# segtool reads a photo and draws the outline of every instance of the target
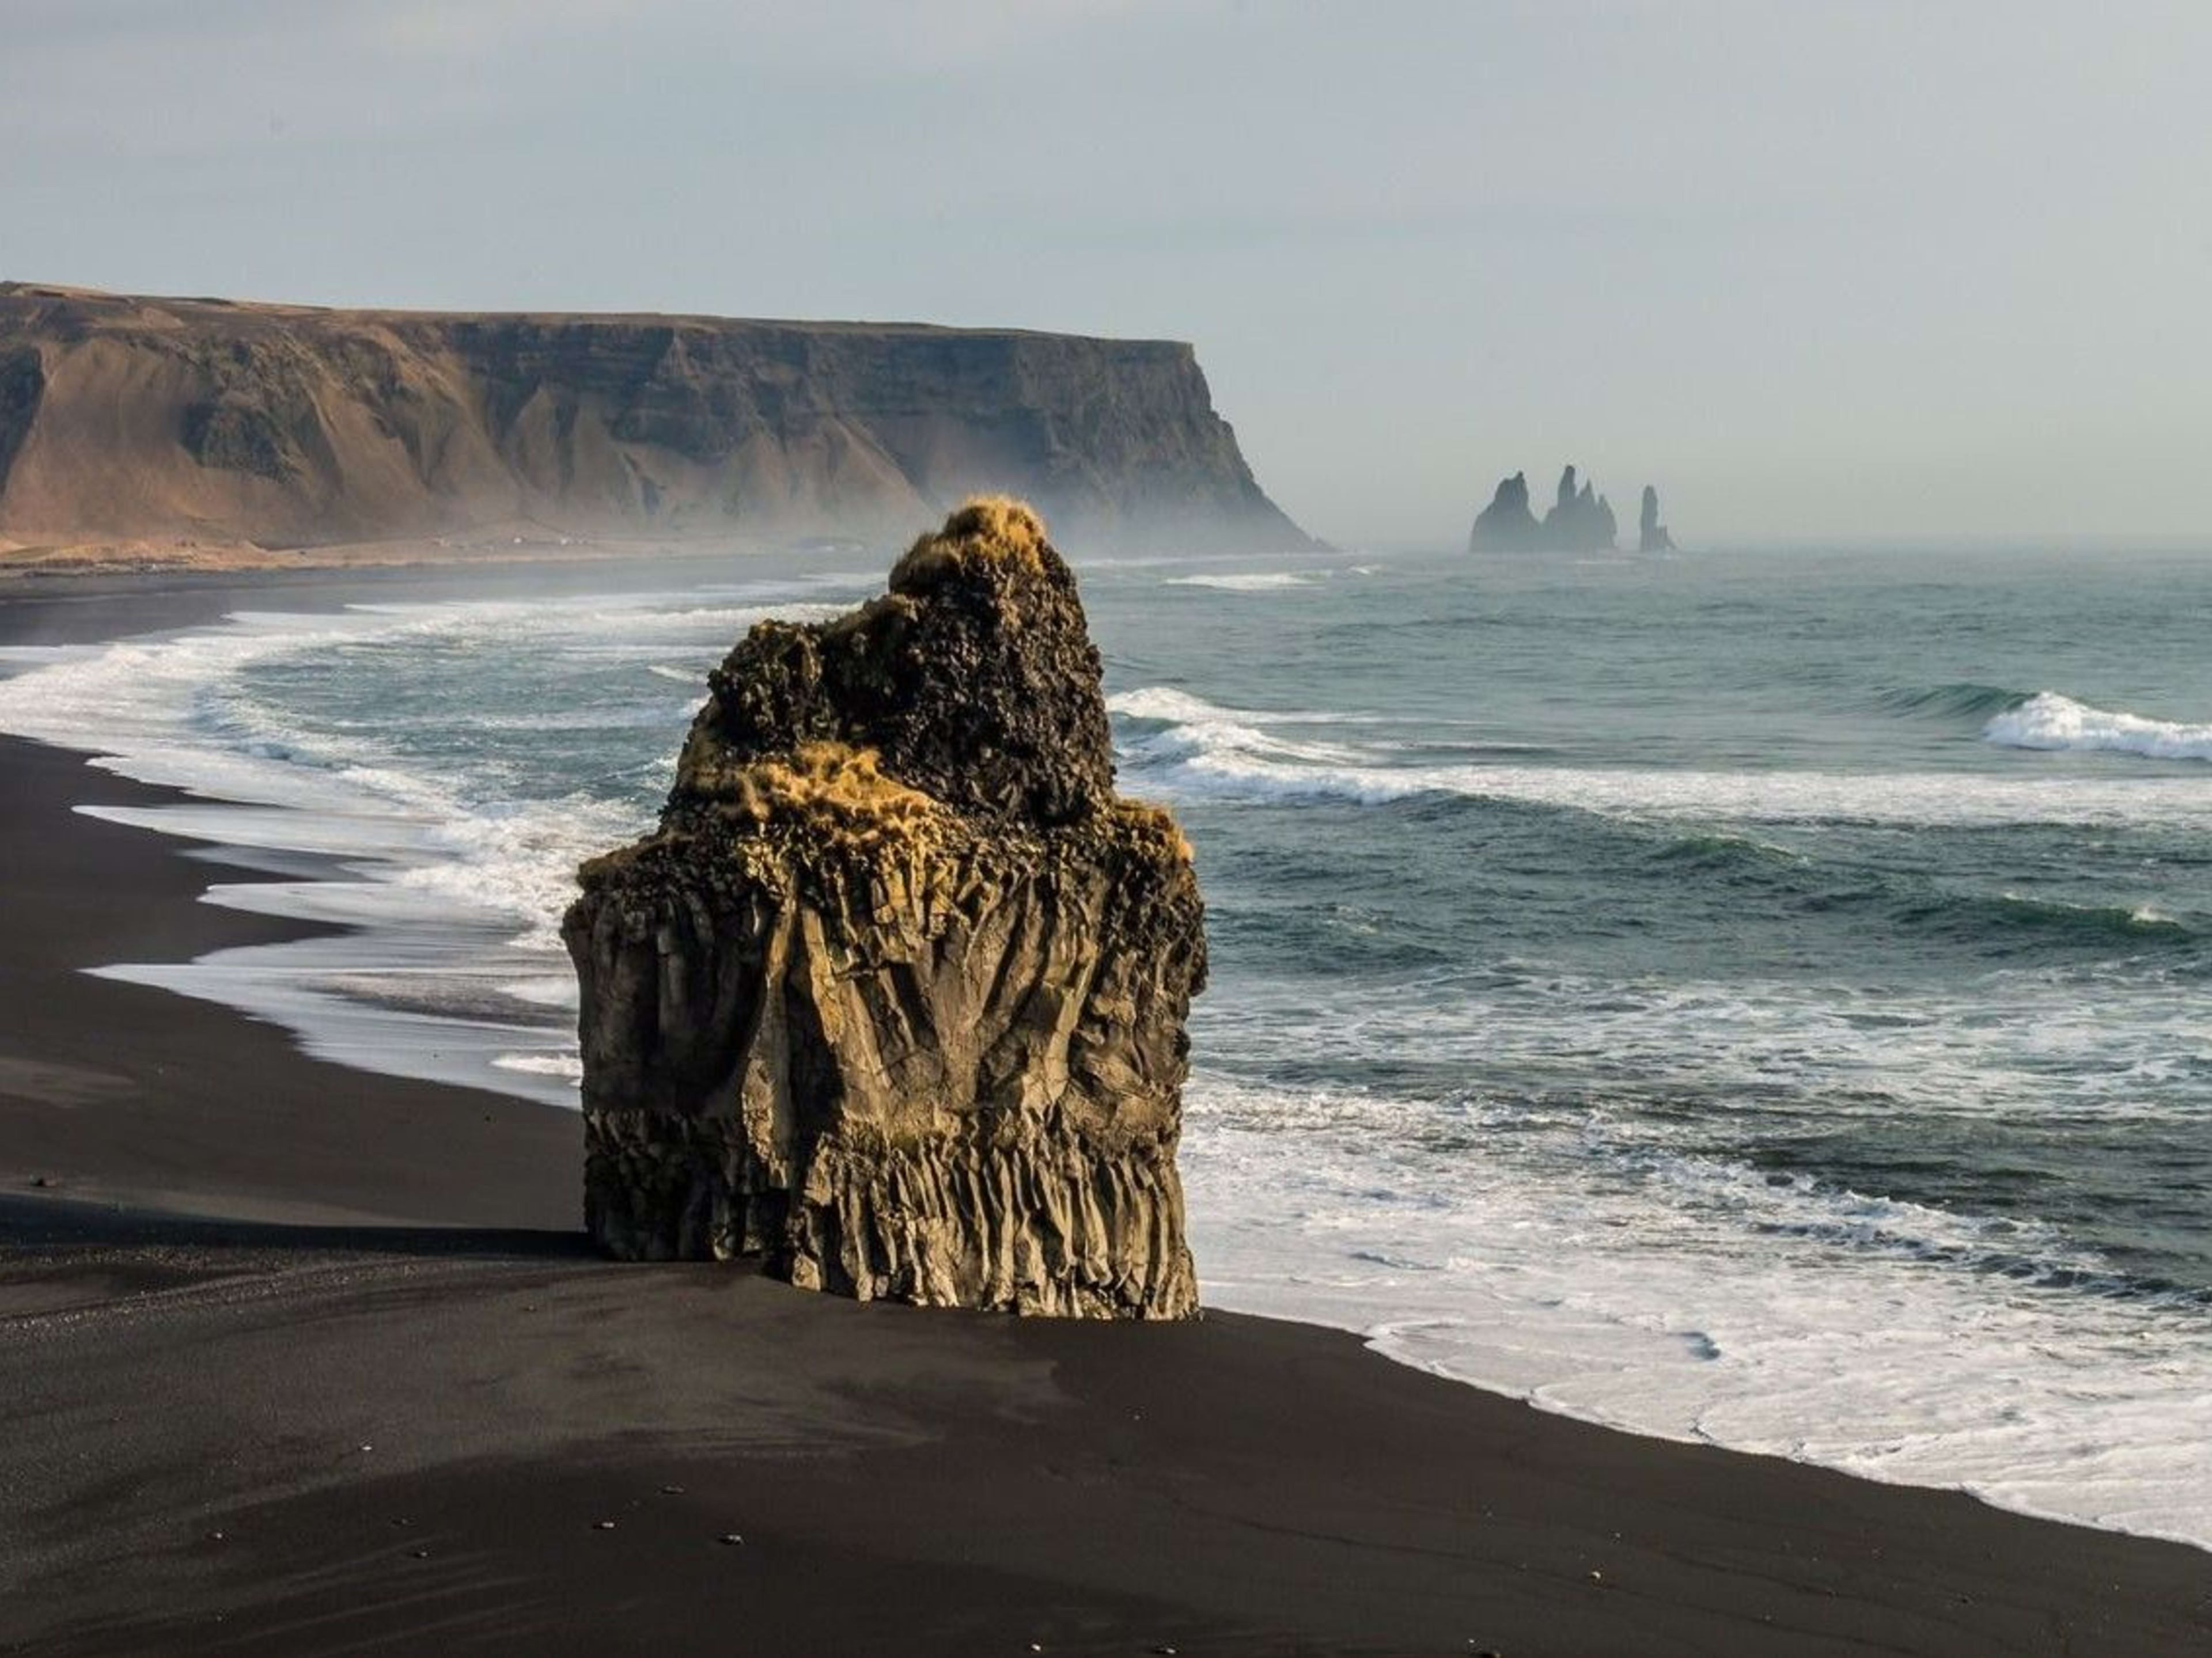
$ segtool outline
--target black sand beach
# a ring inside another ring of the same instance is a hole
[[[567,1114],[501,1097],[354,1072],[301,1057],[286,1035],[209,1005],[83,975],[100,963],[180,959],[284,928],[196,902],[211,872],[178,843],[72,813],[73,804],[160,798],[51,749],[0,741],[0,1649],[10,1652],[1501,1653],[1505,1655],[2179,1654],[2212,1650],[2212,1558],[2197,1550],[2014,1517],[1957,1495],[1878,1485],[1781,1461],[1613,1434],[1389,1363],[1342,1333],[1228,1314],[1167,1326],[1059,1324],[850,1303],[789,1290],[741,1268],[612,1266],[589,1255],[577,1230],[579,1125]],[[0,640],[99,636],[202,620],[241,602],[236,588],[124,588],[95,600],[46,592],[0,598]]]

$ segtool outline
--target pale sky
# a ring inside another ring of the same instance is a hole
[[[448,308],[665,309],[743,315],[922,320],[1190,339],[1264,486],[1309,529],[1346,544],[1455,544],[1499,476],[1525,467],[1540,499],[1569,459],[1594,476],[1627,520],[1648,479],[1683,541],[2212,536],[2212,4],[2030,0],[1954,5],[1757,0],[1306,4],[1248,0],[0,0],[0,276],[151,292]]]

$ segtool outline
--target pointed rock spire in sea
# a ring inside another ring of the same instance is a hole
[[[1667,526],[1660,520],[1657,493],[1655,487],[1647,483],[1643,491],[1639,519],[1638,551],[1645,553],[1676,550]]]
[[[1525,472],[1517,472],[1498,483],[1491,502],[1475,519],[1469,537],[1469,551],[1613,551],[1618,547],[1619,523],[1608,497],[1597,492],[1593,483],[1570,463],[1559,477],[1553,505],[1540,522],[1533,513]],[[1643,495],[1638,540],[1639,551],[1672,550],[1674,546],[1665,525],[1658,521],[1656,489],[1646,484]]]

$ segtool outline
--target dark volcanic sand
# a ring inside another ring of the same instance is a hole
[[[0,743],[0,1650],[41,1653],[1022,1653],[1498,1652],[1509,1655],[2178,1654],[2212,1651],[2212,1555],[2015,1517],[1955,1496],[1873,1485],[1788,1463],[1612,1434],[1387,1363],[1341,1333],[1229,1315],[1185,1326],[1077,1326],[850,1304],[786,1289],[740,1268],[611,1266],[589,1257],[576,1234],[579,1132],[574,1118],[522,1102],[360,1074],[300,1057],[284,1033],[166,993],[90,979],[74,969],[279,936],[283,925],[194,902],[212,872],[161,839],[71,814],[70,802],[159,798],[52,750]],[[124,602],[0,604],[0,640],[66,616],[76,637],[186,620],[171,599],[142,592]]]

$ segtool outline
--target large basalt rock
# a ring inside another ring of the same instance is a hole
[[[604,1249],[623,1259],[761,1257],[792,1283],[854,1296],[1044,1314],[1157,1318],[1192,1315],[1197,1300],[1175,1160],[1188,1056],[1185,1017],[1206,970],[1202,908],[1187,841],[1164,811],[1115,796],[1099,669],[1071,574],[1026,507],[989,500],[966,506],[896,565],[886,595],[830,623],[758,624],[711,677],[658,833],[586,865],[564,932],[580,978],[587,1226]]]

